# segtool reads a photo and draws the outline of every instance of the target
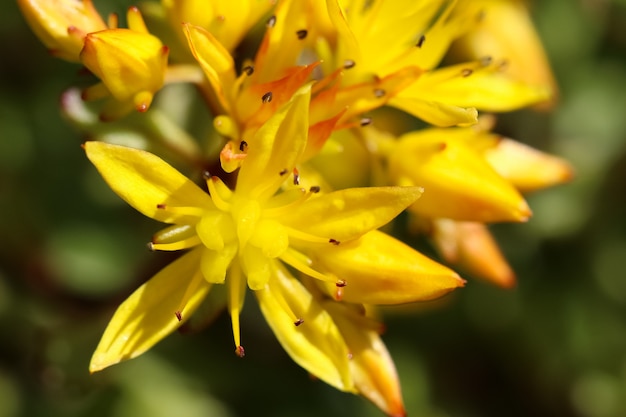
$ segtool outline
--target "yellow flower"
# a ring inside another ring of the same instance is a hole
[[[344,340],[345,324],[338,325],[321,304],[332,297],[319,295],[324,291],[338,300],[345,299],[357,303],[393,304],[434,298],[464,284],[455,272],[424,258],[412,249],[375,229],[385,224],[421,196],[419,187],[379,187],[350,189],[324,194],[312,186],[308,191],[297,186],[299,178],[296,167],[306,147],[310,90],[308,86],[301,89],[256,132],[239,172],[235,189],[231,190],[218,177],[206,176],[209,195],[161,159],[147,152],[98,142],[85,143],[86,154],[115,192],[143,214],[172,225],[155,235],[150,245],[155,250],[191,250],[147,282],[119,307],[94,354],[90,369],[96,371],[142,353],[186,321],[214,284],[226,284],[227,308],[231,317],[236,351],[241,357],[245,352],[240,342],[239,317],[246,285],[254,291],[267,320],[286,350],[296,362],[321,379],[342,390],[358,391],[367,369],[365,364],[356,365],[360,375],[357,379],[349,363],[349,346],[366,346],[363,340]],[[315,281],[297,281],[287,269],[286,265]]]
[[[49,48],[52,54],[63,59],[74,62],[80,62],[79,54],[83,46],[84,37],[89,33],[107,29],[106,25],[94,7],[91,0],[18,0],[18,4],[29,25],[44,45]]]
[[[132,6],[127,13],[129,29],[115,28],[88,34],[85,39],[84,46],[80,54],[80,59],[85,66],[100,79],[101,83],[87,89],[82,96],[89,100],[104,97],[111,95],[115,101],[110,102],[108,111],[105,110],[105,117],[123,114],[130,108],[134,108],[138,111],[143,112],[147,111],[152,101],[154,95],[163,85],[167,68],[168,48],[162,44],[158,38],[149,33],[138,9]]]

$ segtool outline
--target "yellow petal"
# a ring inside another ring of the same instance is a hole
[[[433,125],[443,127],[472,125],[478,121],[478,112],[474,107],[468,108],[443,103],[415,96],[399,95],[390,100],[389,105],[402,110]]]
[[[84,36],[88,33],[95,32],[107,29],[106,25],[94,7],[91,0],[18,0],[18,5],[32,30],[45,46],[57,57],[74,62],[80,62],[79,55],[83,45]]]
[[[534,191],[570,181],[574,177],[573,169],[569,163],[563,159],[545,153],[510,139],[502,138],[496,146],[486,151],[485,156],[489,164],[502,176],[508,180],[518,189],[523,192]]]
[[[485,222],[508,221],[526,221],[531,214],[530,210],[524,199],[513,186],[494,171],[480,154],[457,140],[446,140],[445,131],[439,130],[425,130],[407,134],[401,137],[398,145],[389,160],[390,174],[397,183],[418,185],[424,187],[424,195],[408,209],[417,214],[431,218],[448,218],[458,220]]]
[[[312,198],[281,218],[282,223],[295,229],[321,237],[332,238],[341,242],[356,238],[365,233],[383,226],[393,219],[407,207],[415,202],[422,195],[422,190],[418,187],[368,187],[366,188],[355,188],[338,191]]]
[[[153,154],[132,148],[109,144],[102,142],[91,141],[84,144],[84,148],[89,159],[96,167],[104,179],[115,192],[133,207],[148,217],[167,223],[195,223],[204,210],[214,209],[213,204],[209,196],[191,181],[171,166]],[[191,215],[184,211],[179,212],[174,209],[182,207],[197,208],[198,216]],[[164,208],[157,207],[164,204]]]
[[[200,254],[205,249],[197,249],[186,254],[166,267],[139,288],[125,301],[117,309],[94,353],[90,365],[90,372],[95,372],[125,360],[139,356],[180,326],[193,312],[204,298],[211,287],[202,277],[199,270]]]
[[[398,98],[410,98],[467,108],[474,107],[480,110],[501,112],[514,110],[547,100],[550,96],[549,90],[543,87],[531,86],[514,79],[506,74],[506,69],[497,63],[492,63],[485,66],[479,62],[470,62],[423,73],[416,82],[398,94]]]
[[[349,302],[368,304],[397,304],[435,299],[458,287],[462,287],[465,282],[456,273],[428,258],[396,239],[379,231],[375,230],[363,235],[360,239],[335,246],[331,245],[319,250],[311,251],[311,257],[314,261],[313,268],[323,271],[328,271],[347,284],[338,290],[334,284],[326,284],[328,292]]]
[[[316,301],[305,287],[288,273],[282,266],[276,263],[274,275],[265,288],[255,291],[262,313],[284,349],[296,363],[318,378],[332,386],[343,391],[351,391],[355,390],[350,374],[348,349],[339,331],[328,312]],[[297,325],[299,319],[304,321]]]
[[[472,30],[456,42],[453,48],[454,55],[462,59],[478,59],[485,56],[491,56],[498,59],[504,59],[507,63],[507,73],[514,79],[519,80],[529,85],[542,86],[552,92],[553,100],[545,103],[547,108],[554,104],[558,89],[547,58],[539,37],[534,27],[527,5],[520,1],[502,0],[483,0],[471,2],[473,7],[483,9],[483,17]]]
[[[403,402],[400,384],[394,363],[378,333],[381,327],[374,328],[371,323],[362,323],[367,318],[353,309],[349,308],[347,304],[327,301],[323,304],[334,320],[348,346],[351,356],[350,365],[352,377],[359,393],[371,401],[390,417],[404,417],[406,413]]]
[[[432,222],[432,238],[439,251],[447,262],[458,266],[472,275],[504,288],[512,288],[516,282],[515,274],[501,252],[497,243],[484,224],[469,222],[458,222],[446,219],[437,219]]]
[[[308,85],[297,91],[289,102],[278,110],[257,132],[248,144],[248,152],[239,172],[236,189],[236,193],[253,198],[265,199],[273,195],[296,165],[306,146],[308,130],[308,111],[311,86]]]
[[[229,95],[235,80],[234,63],[232,56],[210,32],[201,27],[185,23],[183,26],[184,33],[187,38],[192,53],[202,68],[210,84],[224,111],[229,112],[231,108],[230,96]]]

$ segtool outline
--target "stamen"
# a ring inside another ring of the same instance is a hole
[[[268,20],[266,24],[267,27],[270,28],[274,27],[276,23],[276,16],[274,15],[272,15]]]
[[[426,39],[425,35],[421,35],[416,45],[416,47],[421,48],[423,45]]]
[[[374,91],[374,95],[378,98],[379,98],[383,97],[386,93],[387,92],[383,89],[375,89]]]
[[[213,202],[218,209],[222,211],[230,211],[231,205],[225,200],[220,195],[218,191],[216,186],[216,182],[220,181],[220,179],[214,176],[207,180],[207,184],[209,191],[210,196]]]
[[[296,32],[297,38],[301,40],[306,38],[308,34],[308,31],[305,29],[301,29],[303,30],[299,30]]]
[[[310,267],[308,264],[312,263],[312,261],[299,252],[289,248],[279,257],[282,261],[291,266],[297,270],[313,278],[321,280],[327,282],[332,283],[336,283],[336,279],[331,276],[328,276],[317,271]]]
[[[156,209],[163,210],[176,215],[183,216],[200,217],[204,214],[204,210],[199,207],[185,207],[169,206],[164,203],[160,203],[162,204],[157,204]]]
[[[193,276],[191,280],[184,293],[179,305],[179,309],[175,310],[175,315],[179,322],[183,320],[183,313],[185,309],[186,305],[186,300],[190,300],[193,294],[197,292],[200,286],[204,279],[200,271],[197,271]]]
[[[298,185],[300,184],[300,180],[299,171],[295,168],[293,168],[293,183],[294,185]]]
[[[266,92],[262,97],[262,102],[264,103],[268,103],[272,101],[273,96],[272,92]]]
[[[345,280],[341,279],[335,283],[336,287],[341,288],[345,287],[347,284]]]
[[[321,189],[320,186],[311,186],[309,190],[312,193],[316,193],[320,192]]]
[[[304,323],[304,320],[302,318],[298,318],[294,323],[295,326],[299,326]]]
[[[468,68],[466,68],[461,71],[461,73],[462,77],[466,77],[470,76],[473,72],[473,70]]]
[[[360,120],[360,126],[363,127],[370,125],[372,122],[372,118],[368,117],[365,117]]]
[[[247,76],[251,76],[253,74],[254,70],[254,66],[250,65],[246,65],[242,70]]]
[[[332,238],[328,240],[328,242],[336,246],[340,244],[340,241],[339,241],[335,239]]]
[[[153,241],[148,243],[148,249],[152,251],[176,251],[190,248],[199,245],[201,242],[200,238],[196,235],[194,235],[189,237],[175,242],[167,243],[158,243]]]
[[[279,172],[280,177],[281,176],[285,176],[283,175],[287,174],[288,170],[289,169],[285,168]]]
[[[328,239],[314,235],[295,229],[285,226],[287,233],[290,238],[294,238],[305,242],[314,243],[318,243],[323,244],[328,243]]]
[[[213,177],[212,176],[209,170],[204,170],[202,174],[204,180],[209,180]]]
[[[278,290],[271,292],[274,294],[274,298],[279,304],[283,311],[288,314],[291,318],[295,326],[301,325],[305,321],[295,313],[285,298],[282,291]]]
[[[235,352],[238,357],[243,358],[245,355],[245,349],[243,348],[244,347],[240,345],[236,347]]]
[[[229,277],[226,281],[228,288],[228,297],[227,295],[228,310],[231,317],[231,324],[233,333],[234,343],[236,347],[235,352],[239,357],[245,357],[245,351],[240,342],[240,324],[239,317],[243,299],[242,288],[244,292],[245,290],[241,269],[235,265],[230,269]]]
[[[246,141],[242,140],[239,145],[239,149],[241,152],[245,152],[247,148],[248,144]]]
[[[350,59],[346,59],[344,62],[343,68],[345,69],[349,69],[353,68],[356,64],[355,61]]]

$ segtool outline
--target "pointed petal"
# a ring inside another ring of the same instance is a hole
[[[478,119],[478,112],[474,107],[466,108],[454,105],[451,105],[418,97],[400,95],[393,98],[389,101],[389,105],[402,110],[414,116],[435,126],[445,127],[456,126],[465,126],[475,124]]]
[[[177,314],[181,315],[183,323],[190,316],[206,295],[210,288],[199,272],[199,261],[203,249],[196,249],[186,254],[166,267],[139,288],[127,299],[117,309],[93,355],[90,365],[90,372],[95,372],[122,361],[136,357],[142,354],[181,325],[181,321],[177,320]]]
[[[332,238],[341,242],[357,238],[367,232],[385,225],[420,197],[422,193],[422,189],[418,187],[369,187],[365,188],[353,188],[334,192],[310,199],[288,214],[282,217],[281,222],[295,229],[321,237]]]
[[[89,159],[96,167],[105,180],[116,193],[133,207],[148,217],[167,223],[192,223],[198,220],[196,217],[157,208],[158,204],[173,207],[196,207],[200,209],[213,209],[213,204],[209,196],[191,181],[171,166],[153,154],[141,150],[99,142],[91,141],[84,144],[84,148]]]
[[[486,151],[485,156],[489,164],[502,176],[508,180],[519,190],[523,192],[534,191],[570,181],[574,175],[572,166],[565,160],[545,153],[513,140],[504,138],[500,140],[495,147]]]
[[[416,98],[425,101],[436,102],[452,106],[465,107],[475,107],[479,110],[501,112],[515,110],[529,105],[543,102],[550,98],[550,91],[546,88],[527,85],[508,76],[500,63],[493,63],[485,66],[479,61],[447,67],[424,73],[415,83],[398,94],[399,97]]]
[[[484,224],[469,222],[458,222],[446,219],[436,219],[432,224],[432,238],[439,251],[447,262],[458,266],[473,275],[504,288],[512,288],[516,282],[515,274],[504,257],[492,235]]]
[[[390,174],[397,183],[418,185],[424,187],[424,196],[408,209],[417,214],[431,218],[448,218],[456,220],[484,222],[509,221],[526,221],[531,215],[528,205],[516,189],[493,170],[480,154],[458,140],[448,140],[443,130],[425,130],[407,134],[401,137],[395,151],[389,158]]]
[[[236,189],[236,193],[254,198],[265,199],[274,194],[286,177],[285,173],[290,172],[294,169],[306,146],[308,129],[308,111],[311,85],[307,85],[296,92],[292,99],[272,116],[257,132],[248,145],[248,152],[239,172]]]
[[[182,25],[184,33],[187,38],[191,51],[203,70],[224,110],[229,113],[231,105],[228,95],[235,80],[234,63],[232,56],[213,35],[201,27],[186,23]]]
[[[313,268],[322,271],[328,271],[346,282],[346,286],[341,289],[341,299],[350,302],[368,304],[397,304],[429,300],[439,297],[458,287],[462,287],[465,282],[453,271],[433,261],[396,239],[384,233],[375,230],[363,235],[360,239],[335,246],[331,245],[312,252],[311,257],[314,261]],[[331,295],[338,295],[336,286],[332,284],[324,284]]]
[[[371,401],[390,417],[404,417],[406,413],[403,402],[400,384],[395,366],[391,357],[378,333],[380,329],[373,328],[372,323],[363,323],[367,318],[344,303],[340,303],[328,301],[323,305],[331,315],[347,344],[351,354],[350,366],[352,376],[359,393]]]
[[[355,391],[350,375],[348,349],[339,331],[331,317],[300,282],[294,278],[281,266],[276,264],[275,273],[265,288],[261,290],[255,291],[263,315],[285,350],[296,363],[318,378],[332,386],[343,391]],[[294,324],[294,317],[305,320],[299,325]]]

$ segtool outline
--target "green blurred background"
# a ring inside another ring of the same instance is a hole
[[[29,30],[13,2],[2,2],[0,9],[0,315],[0,417],[29,416],[144,416],[155,417],[238,416],[381,416],[380,412],[361,398],[339,392],[311,378],[287,357],[262,319],[251,296],[245,306],[242,331],[247,355],[242,361],[233,354],[229,320],[224,316],[206,331],[191,335],[173,334],[143,357],[90,376],[87,369],[90,356],[116,305],[168,259],[145,250],[145,241],[161,226],[135,212],[113,195],[102,183],[79,146],[83,139],[59,116],[58,96],[81,77],[77,67],[51,58]],[[409,417],[565,416],[598,417],[626,416],[626,146],[626,0],[544,0],[535,2],[532,12],[553,64],[563,94],[559,107],[551,115],[525,111],[501,116],[498,131],[571,160],[578,174],[575,182],[528,197],[535,216],[528,224],[493,227],[518,276],[519,284],[514,290],[501,290],[475,280],[440,303],[428,304],[411,312],[388,310],[385,339],[398,367]],[[126,10],[129,1],[95,2],[102,12]]]

